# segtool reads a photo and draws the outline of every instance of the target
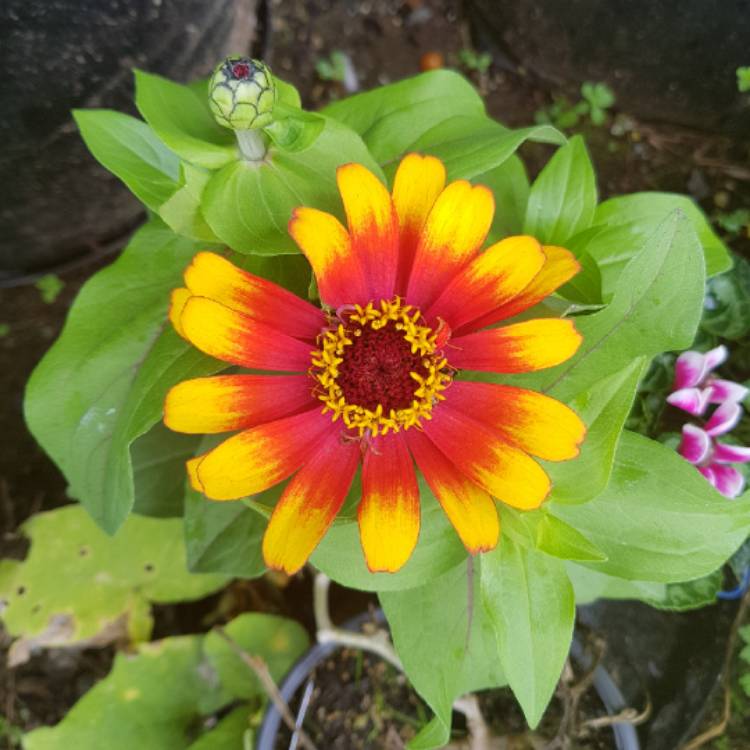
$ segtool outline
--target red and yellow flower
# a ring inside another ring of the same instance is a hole
[[[201,251],[185,272],[185,287],[173,291],[170,317],[178,333],[207,354],[239,367],[283,374],[232,374],[188,380],[171,389],[165,403],[165,423],[173,430],[189,433],[237,432],[216,448],[187,462],[191,485],[213,500],[232,500],[255,494],[289,479],[273,512],[262,545],[267,565],[293,573],[304,564],[339,512],[360,465],[362,493],[358,508],[360,539],[371,571],[396,571],[410,558],[420,531],[420,503],[415,463],[471,554],[494,548],[501,533],[495,499],[520,510],[539,508],[550,490],[550,480],[535,458],[558,462],[576,457],[586,429],[573,410],[548,396],[516,387],[457,379],[463,371],[526,372],[554,366],[574,355],[582,339],[570,320],[544,318],[490,327],[535,305],[572,277],[580,266],[566,249],[542,245],[530,236],[509,237],[480,252],[494,216],[494,197],[486,187],[459,180],[446,185],[444,165],[434,157],[409,154],[399,165],[391,194],[371,172],[356,163],[340,167],[336,176],[349,228],[327,213],[306,206],[295,210],[288,229],[313,268],[323,308],[319,308],[268,281],[241,270],[220,255]]]

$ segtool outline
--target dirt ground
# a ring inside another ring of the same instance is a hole
[[[469,70],[459,62],[461,50],[471,47],[471,38],[458,0],[402,0],[343,2],[271,0],[264,50],[276,73],[300,87],[306,107],[316,108],[343,93],[340,83],[320,80],[315,63],[337,49],[347,53],[363,89],[418,73],[425,53],[439,53],[447,66],[458,68],[471,77],[486,97],[489,112],[509,126],[526,125],[559,94],[534,77],[493,64],[485,73]],[[48,303],[33,282],[0,290],[0,430],[0,547],[3,555],[22,555],[24,546],[16,530],[32,514],[67,502],[64,478],[29,436],[22,419],[22,396],[25,383],[34,366],[58,334],[71,303],[83,282],[109,259],[100,258],[53,270],[65,285],[55,300]],[[656,123],[640,123],[620,112],[620,126],[582,127],[596,166],[602,197],[640,190],[667,190],[692,194],[710,215],[750,205],[750,174],[747,145],[727,138]],[[110,652],[86,652],[75,660],[69,656],[39,657],[13,673],[0,666],[0,711],[9,722],[24,728],[57,722],[81,694],[109,669]],[[280,591],[266,581],[235,583],[238,606],[287,613],[311,626],[309,582],[304,576]],[[200,628],[204,611],[164,607],[157,615],[158,636]],[[333,606],[337,619],[344,619],[372,599],[367,596],[338,594]],[[520,152],[533,175],[549,156],[549,148],[530,144]],[[745,235],[730,238],[734,249],[750,258],[750,241]]]

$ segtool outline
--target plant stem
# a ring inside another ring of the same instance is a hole
[[[240,151],[245,161],[256,162],[263,160],[267,151],[266,144],[260,130],[236,130],[235,133],[238,143]]]

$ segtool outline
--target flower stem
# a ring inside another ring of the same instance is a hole
[[[260,130],[249,129],[251,130],[237,130],[235,131],[240,151],[244,160],[252,162],[262,161],[265,156],[267,151],[266,144]]]

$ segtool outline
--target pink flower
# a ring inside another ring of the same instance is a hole
[[[682,429],[682,439],[678,449],[679,453],[697,468],[706,479],[722,494],[730,498],[736,497],[743,491],[745,483],[743,475],[731,464],[750,462],[750,447],[738,446],[720,443],[712,439],[717,435],[723,434],[732,428],[740,416],[734,417],[735,411],[724,407],[735,407],[738,413],[741,408],[736,404],[726,403],[719,407],[703,429],[693,424],[685,424]],[[723,414],[719,415],[721,409],[726,409]]]

